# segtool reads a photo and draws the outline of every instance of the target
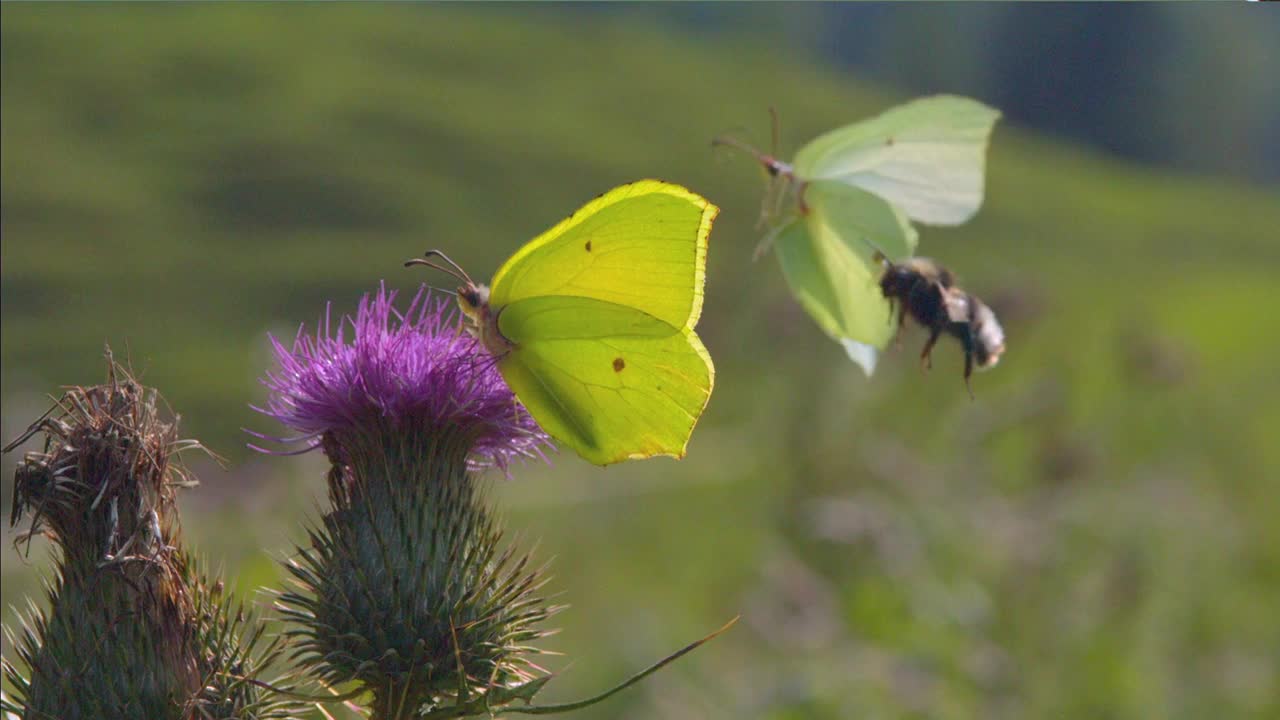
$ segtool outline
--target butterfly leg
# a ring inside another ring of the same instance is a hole
[[[752,258],[753,262],[759,261],[768,251],[772,247],[773,241],[773,233],[768,233],[759,241],[753,251]]]
[[[758,243],[753,252],[753,262],[758,260],[771,249],[778,233],[776,229],[770,229],[761,239]]]

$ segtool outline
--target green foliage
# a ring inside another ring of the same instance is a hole
[[[711,43],[558,9],[415,7],[40,6],[3,5],[3,288],[4,435],[11,438],[30,417],[21,394],[97,379],[100,343],[109,338],[184,414],[184,428],[228,457],[234,473],[200,472],[209,515],[187,509],[189,533],[263,579],[262,543],[280,553],[318,488],[292,486],[278,463],[247,462],[238,427],[251,424],[268,329],[288,335],[332,299],[343,312],[381,278],[408,289],[421,280],[398,263],[430,244],[470,268],[495,267],[527,238],[601,190],[646,175],[683,183],[723,207],[710,246],[706,305],[698,332],[717,361],[717,390],[682,463],[655,461],[598,471],[563,455],[554,468],[516,467],[499,501],[555,561],[555,588],[572,602],[563,634],[545,643],[578,661],[538,697],[545,702],[584,696],[742,611],[738,629],[592,711],[597,715],[820,717],[1269,717],[1279,712],[1280,528],[1274,521],[1280,473],[1277,339],[1280,200],[1275,190],[1157,173],[999,126],[992,141],[984,209],[962,228],[930,230],[926,247],[999,312],[1010,343],[999,369],[975,378],[976,402],[965,395],[955,346],[939,347],[931,374],[919,375],[912,351],[888,352],[868,382],[796,307],[777,270],[750,261],[758,196],[736,160],[719,163],[706,142],[744,121],[763,128],[770,103],[781,111],[784,138],[797,143],[903,100],[774,52],[773,38],[748,36]],[[4,599],[9,606],[34,584],[6,553]]]

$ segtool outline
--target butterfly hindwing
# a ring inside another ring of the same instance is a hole
[[[695,334],[624,305],[580,297],[548,296],[523,299],[505,307],[499,317],[499,328],[514,346],[498,363],[503,376],[543,428],[592,463],[604,465],[632,458],[659,455],[683,456],[689,436],[710,395],[715,373],[709,356]]]
[[[878,357],[877,349],[885,346],[894,333],[893,314],[878,285],[881,267],[878,254],[895,261],[911,254],[916,246],[916,233],[904,216],[885,201],[865,191],[829,181],[811,182],[806,189],[807,214],[797,215],[779,230],[773,243],[786,281],[800,304],[828,335],[843,345],[851,358],[870,375]]]

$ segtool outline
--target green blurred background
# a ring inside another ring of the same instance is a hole
[[[1276,14],[1260,19],[1249,8],[1079,12],[1083,20],[975,5],[924,14],[915,6],[602,7],[598,6],[5,6],[3,11],[3,439],[17,436],[63,385],[101,382],[104,341],[182,415],[182,427],[227,460],[186,459],[203,484],[181,498],[187,541],[254,602],[323,500],[323,459],[262,457],[246,450],[240,428],[279,430],[247,407],[262,400],[268,331],[288,336],[332,306],[344,313],[381,280],[409,292],[426,277],[399,264],[428,246],[443,248],[479,278],[537,233],[606,188],[646,176],[688,184],[719,204],[700,333],[717,362],[717,388],[684,461],[657,460],[598,470],[567,454],[494,478],[494,497],[516,539],[552,562],[563,633],[542,642],[557,672],[542,701],[569,701],[607,685],[741,613],[729,634],[582,717],[1257,718],[1280,716],[1280,318],[1280,207]],[[914,332],[869,381],[794,305],[772,260],[751,263],[761,176],[745,159],[711,152],[710,137],[737,130],[767,145],[769,105],[781,113],[785,155],[820,132],[934,90],[969,93],[1007,110],[992,142],[986,207],[963,228],[922,230],[921,252],[942,259],[1001,314],[1010,348],[998,370],[975,377],[976,401],[965,395],[957,347],[942,345],[929,375],[916,369]],[[37,542],[26,560],[7,543],[2,555],[5,623],[48,566],[47,543]],[[1161,52],[1101,53],[1127,46],[1115,20]],[[6,516],[16,453],[3,459]]]

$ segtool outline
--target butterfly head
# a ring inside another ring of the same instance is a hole
[[[502,334],[498,326],[498,313],[492,310],[489,303],[490,291],[487,286],[470,282],[457,287],[456,294],[459,307],[467,319],[468,329],[494,357],[502,357],[514,347]]]
[[[771,106],[769,110],[771,121],[771,146],[770,153],[766,154],[748,144],[730,136],[724,135],[712,140],[712,146],[727,146],[748,154],[754,158],[763,168],[771,179],[780,176],[789,179],[794,178],[794,166],[777,158],[780,132],[780,125],[776,109]]]
[[[489,288],[484,285],[468,283],[457,288],[456,293],[457,300],[460,310],[472,321],[478,323],[488,311],[489,297]]]
[[[405,262],[405,266],[422,265],[447,273],[462,283],[453,291],[460,309],[465,317],[467,330],[481,341],[485,348],[496,357],[504,356],[512,348],[512,344],[498,330],[497,313],[492,311],[489,304],[490,291],[487,286],[474,282],[471,278],[460,266],[438,250],[428,250],[422,258],[415,258]],[[439,258],[444,264],[437,262],[431,258]]]
[[[712,146],[726,146],[747,154],[754,158],[771,178],[781,176],[789,178],[794,177],[794,171],[792,165],[781,160],[770,154],[763,153],[750,145],[730,136],[721,136],[712,140]]]

